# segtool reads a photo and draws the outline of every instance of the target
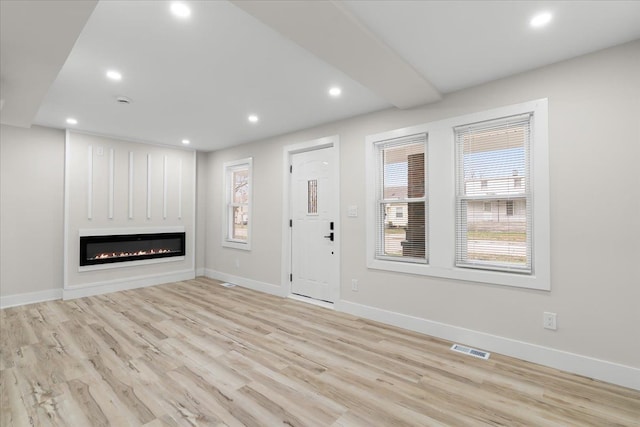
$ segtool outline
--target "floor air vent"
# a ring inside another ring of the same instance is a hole
[[[228,288],[233,287],[237,286],[235,285],[237,284],[231,284],[233,283],[224,282],[226,283],[221,283],[221,286],[228,287]]]
[[[458,344],[454,344],[453,346],[452,344],[451,350],[461,353],[469,355],[475,357],[487,360],[490,356],[490,353],[483,351],[463,346]]]

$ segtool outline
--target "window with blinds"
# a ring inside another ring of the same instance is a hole
[[[427,263],[427,225],[426,206],[427,200],[426,169],[427,134],[419,134],[380,142],[376,146],[378,161],[377,205],[377,222],[376,259],[382,259],[423,263]]]
[[[544,98],[366,136],[367,210],[367,268],[466,281],[543,290],[550,290],[550,206],[549,195],[548,102]]]
[[[225,163],[224,167],[225,183],[225,211],[224,215],[225,221],[225,227],[223,235],[223,246],[233,247],[243,249],[250,249],[251,197],[252,159],[248,158],[232,162]]]
[[[531,114],[523,114],[504,118],[455,127],[457,195],[456,204],[456,241],[455,258],[457,266],[526,273],[532,273],[532,201],[530,172]]]

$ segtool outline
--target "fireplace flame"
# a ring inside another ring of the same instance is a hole
[[[90,260],[104,259],[125,257],[138,256],[151,255],[168,253],[175,252],[168,249],[153,249],[149,250],[143,250],[132,252],[118,252],[102,253],[98,254],[91,258],[87,258]]]

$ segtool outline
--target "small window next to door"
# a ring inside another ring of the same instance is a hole
[[[308,180],[307,184],[307,215],[318,215],[318,183],[316,179],[313,180]]]
[[[251,212],[252,174],[252,158],[248,158],[230,162],[224,163],[224,183],[225,189],[224,194],[223,233],[222,246],[251,250],[251,228],[252,216]]]

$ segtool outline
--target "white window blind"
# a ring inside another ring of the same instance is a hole
[[[376,144],[378,164],[377,203],[377,223],[376,258],[401,261],[427,263],[427,231],[426,208],[427,198],[426,169],[427,134],[419,134],[380,142]]]
[[[457,187],[456,214],[456,245],[455,256],[456,266],[526,273],[532,273],[532,208],[530,150],[532,114],[523,114],[495,120],[455,127]]]

